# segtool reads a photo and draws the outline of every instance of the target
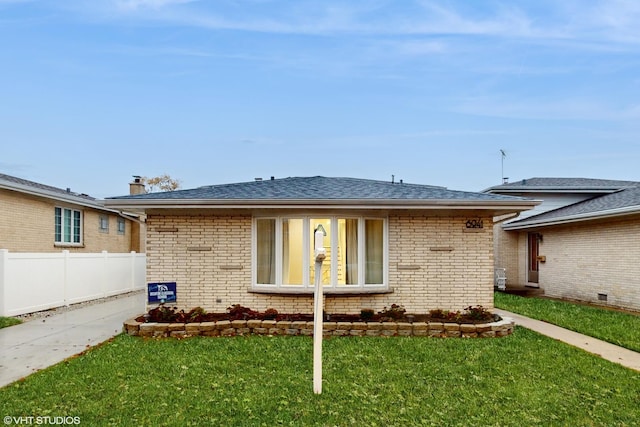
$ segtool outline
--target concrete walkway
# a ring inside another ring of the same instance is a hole
[[[587,336],[541,321],[532,319],[513,313],[498,309],[493,310],[503,317],[509,317],[513,319],[516,324],[526,328],[584,350],[599,356],[605,359],[636,371],[640,371],[640,353],[635,352],[606,342],[598,339]]]
[[[103,302],[67,311],[44,318],[31,320],[22,324],[0,329],[0,388],[42,369],[60,362],[91,347],[101,343],[118,334],[122,331],[123,322],[129,318],[144,312],[146,293],[136,293]]]

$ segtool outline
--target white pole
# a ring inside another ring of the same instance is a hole
[[[323,329],[323,293],[321,275],[322,277],[322,266],[325,255],[325,250],[323,246],[324,232],[318,229],[315,233],[315,278],[314,301],[314,328],[313,335],[314,339],[313,344],[313,390],[315,394],[322,394],[322,351]]]

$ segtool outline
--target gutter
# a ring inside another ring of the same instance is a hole
[[[493,224],[496,225],[501,224],[505,222],[516,218],[519,217],[521,212],[516,212],[503,218],[497,221],[494,220]]]

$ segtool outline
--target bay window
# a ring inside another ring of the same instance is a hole
[[[315,282],[314,234],[320,226],[324,232],[323,245],[326,251],[326,256],[321,273],[321,283],[326,287],[346,290],[371,287],[376,288],[386,288],[386,219],[382,218],[329,216],[297,216],[254,218],[254,263],[254,283],[257,288],[266,287],[295,290],[313,287]]]

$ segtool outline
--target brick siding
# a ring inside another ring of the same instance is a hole
[[[120,236],[117,231],[117,221],[118,215],[108,212],[47,199],[6,190],[0,190],[0,231],[0,248],[16,252],[59,252],[65,248],[72,252],[100,252],[104,250],[115,253],[128,252],[141,246],[132,244],[132,230],[139,228],[137,224],[126,219],[125,234]],[[55,245],[55,207],[61,207],[75,209],[82,211],[83,219],[83,247],[68,247]],[[99,230],[99,218],[103,215],[109,217],[109,233],[104,233]]]
[[[505,232],[500,225],[494,225],[494,246],[495,268],[506,268],[507,286],[525,282],[526,278],[526,266],[521,269],[521,260],[526,260],[526,251],[523,255],[520,250],[520,234],[512,232]],[[525,240],[525,250],[526,248],[526,232],[524,236]]]
[[[539,279],[546,296],[573,299],[636,310],[640,310],[640,241],[640,218],[630,220],[622,220],[596,224],[592,223],[570,226],[548,228],[539,231],[543,236],[539,251],[540,255],[546,256],[546,263],[540,263]],[[607,295],[607,302],[598,300],[598,293]],[[523,241],[526,246],[526,232]]]
[[[490,217],[483,218],[485,228],[475,232],[466,232],[464,217],[435,217],[424,215],[391,215],[389,219],[389,283],[394,292],[387,294],[346,296],[326,295],[325,308],[328,312],[358,313],[363,308],[378,310],[395,303],[404,305],[408,312],[425,312],[431,309],[461,310],[470,305],[482,305],[488,308],[493,308],[493,236]],[[252,218],[250,213],[226,216],[206,215],[148,215],[147,220],[147,278],[148,282],[165,281],[176,281],[178,285],[178,306],[186,309],[200,306],[209,311],[223,311],[232,304],[239,304],[259,310],[274,308],[283,312],[311,312],[313,308],[313,295],[297,296],[251,293]]]

